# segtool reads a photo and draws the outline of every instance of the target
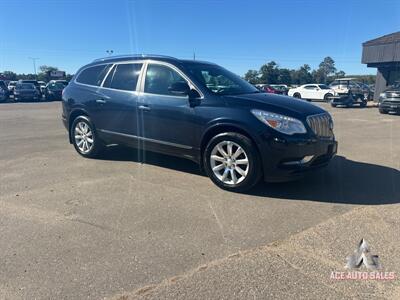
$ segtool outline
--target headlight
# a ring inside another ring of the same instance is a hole
[[[386,98],[386,93],[380,93],[380,97],[382,98]]]
[[[297,133],[302,134],[306,133],[307,131],[304,125],[300,120],[287,116],[265,111],[253,109],[251,110],[252,114],[256,117],[262,122],[272,128],[280,132],[288,135],[292,135]]]

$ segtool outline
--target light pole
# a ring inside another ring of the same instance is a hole
[[[106,50],[106,52],[110,57],[112,55],[114,51],[112,50]]]
[[[37,60],[40,58],[30,57],[27,59],[31,59],[33,63],[33,65],[35,77],[37,77],[36,66],[36,60]]]

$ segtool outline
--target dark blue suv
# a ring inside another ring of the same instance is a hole
[[[255,185],[262,177],[267,181],[284,181],[299,177],[306,171],[327,165],[338,149],[334,138],[332,117],[325,111],[314,105],[288,97],[264,93],[234,74],[213,63],[180,59],[154,55],[112,57],[96,60],[80,69],[63,92],[63,121],[69,133],[69,139],[79,154],[85,157],[97,157],[108,144],[118,144],[190,159],[200,164],[214,183],[222,188],[233,191],[244,191]]]

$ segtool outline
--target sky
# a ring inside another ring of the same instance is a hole
[[[115,55],[138,53],[162,54],[182,58],[192,58],[195,52],[196,59],[212,61],[223,66],[240,75],[251,69],[258,69],[262,64],[274,60],[282,67],[295,68],[307,63],[315,69],[325,56],[330,56],[335,60],[337,69],[350,74],[373,74],[377,71],[361,64],[362,43],[373,38],[400,30],[400,0],[336,0],[278,0],[272,1],[204,0],[10,0],[0,0],[0,72],[10,70],[19,73],[33,73],[33,62],[30,57],[37,58],[36,65],[51,65],[72,74],[80,67],[97,58],[107,56],[106,50],[113,50]]]

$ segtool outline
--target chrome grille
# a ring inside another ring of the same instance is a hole
[[[386,97],[389,98],[400,98],[400,92],[386,92]]]
[[[317,136],[323,138],[329,138],[333,137],[333,122],[329,114],[323,113],[325,114],[314,115],[307,117],[307,122],[310,127]]]

